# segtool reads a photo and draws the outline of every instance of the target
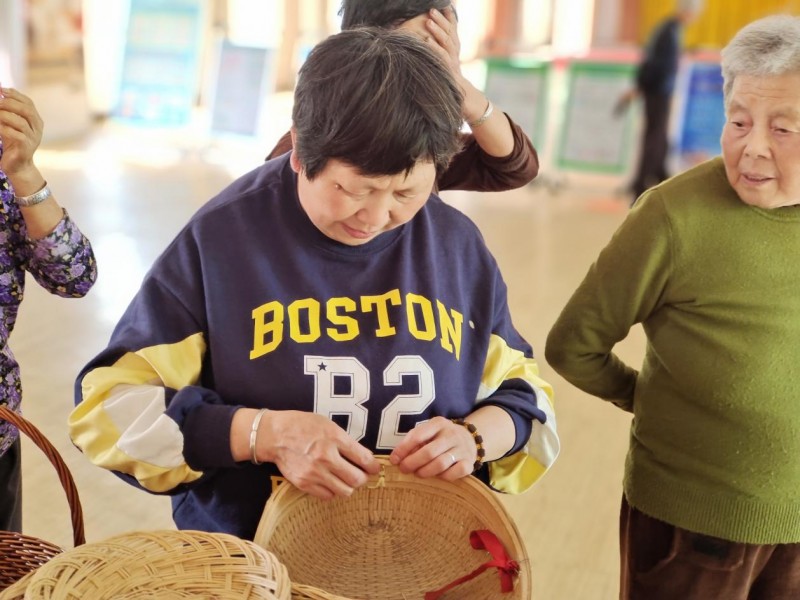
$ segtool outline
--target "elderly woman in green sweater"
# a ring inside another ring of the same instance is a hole
[[[771,16],[744,26],[722,52],[726,122],[721,136],[722,154],[647,191],[594,262],[550,331],[546,345],[546,359],[568,382],[633,414],[624,480],[620,527],[621,559],[621,598],[641,600],[768,600],[800,598],[800,171],[800,16]],[[642,324],[648,341],[640,371],[624,363],[612,350],[637,322]]]

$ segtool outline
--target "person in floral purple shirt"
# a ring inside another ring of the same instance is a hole
[[[32,158],[42,139],[43,122],[31,99],[14,89],[0,87],[0,403],[15,411],[20,411],[21,391],[19,367],[7,343],[15,323],[19,306],[23,298],[26,270],[44,288],[54,294],[65,297],[80,297],[85,295],[93,285],[97,274],[95,258],[89,241],[81,232],[58,203]],[[0,530],[20,532],[22,523],[21,498],[21,461],[18,431],[7,422],[0,420]]]

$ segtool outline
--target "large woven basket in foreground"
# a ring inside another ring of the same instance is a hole
[[[214,600],[291,600],[291,586],[285,568],[271,553],[252,543],[227,534],[186,531],[163,530],[122,534],[97,543],[90,543],[62,552],[0,594],[0,600]]]
[[[529,600],[531,596],[531,578],[527,553],[517,528],[494,493],[472,476],[450,483],[436,478],[424,479],[402,473],[381,456],[382,472],[350,497],[324,501],[305,494],[289,483],[282,484],[267,502],[254,541],[275,554],[288,570],[295,600],[423,600],[426,593],[440,590],[482,567],[494,558],[485,550],[473,548],[470,542],[471,532],[488,531],[499,540],[516,570],[499,569],[492,566],[440,596],[442,600]],[[502,577],[513,579],[513,591],[501,592]]]

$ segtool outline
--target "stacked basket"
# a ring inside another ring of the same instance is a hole
[[[285,567],[270,553],[255,544],[227,534],[186,531],[164,530],[123,534],[98,543],[88,543],[57,555],[1,593],[0,600],[139,600],[145,598],[156,600],[171,600],[209,598],[217,600],[291,600],[291,589]]]
[[[10,422],[34,441],[56,468],[71,509],[75,548],[66,551],[44,540],[12,532],[0,532],[0,600],[132,600],[137,599],[170,600],[208,598],[220,600],[289,600],[291,596],[290,584],[285,568],[271,553],[252,543],[229,535],[190,531],[170,531],[135,532],[114,537],[99,543],[85,543],[82,509],[73,479],[61,456],[40,431],[22,417],[0,405],[0,419]]]

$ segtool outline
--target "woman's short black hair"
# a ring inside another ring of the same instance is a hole
[[[442,11],[451,6],[452,0],[343,0],[339,13],[342,17],[341,28],[346,29],[364,26],[370,26],[388,28],[394,28],[406,21],[434,9]]]
[[[460,147],[462,93],[445,63],[423,42],[415,36],[403,32],[377,28],[356,28],[330,36],[313,49],[300,70],[294,98],[293,121],[295,132],[295,151],[306,176],[311,180],[324,168],[329,159],[337,159],[357,168],[362,174],[370,176],[391,175],[411,170],[417,162],[430,161],[440,174]]]

